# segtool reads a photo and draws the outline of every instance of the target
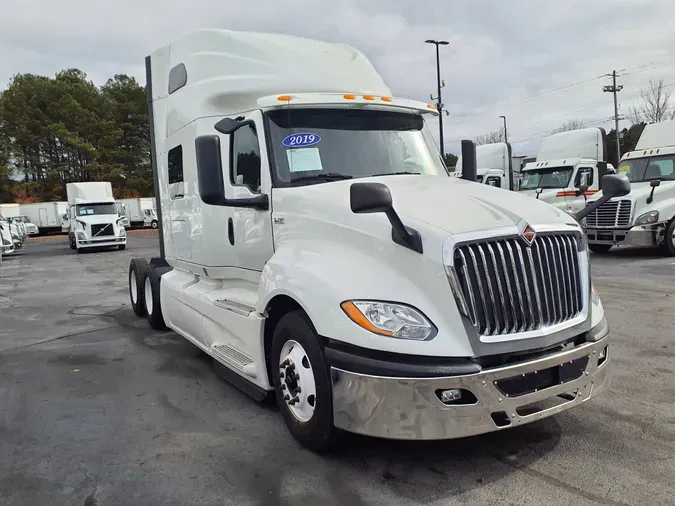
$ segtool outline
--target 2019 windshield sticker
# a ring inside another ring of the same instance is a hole
[[[298,133],[291,134],[284,138],[282,141],[283,146],[290,148],[303,147],[307,147],[312,146],[317,144],[321,141],[321,137],[317,134],[308,132],[302,132]]]

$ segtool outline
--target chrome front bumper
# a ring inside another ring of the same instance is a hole
[[[638,247],[653,247],[657,246],[657,232],[659,227],[664,227],[665,223],[644,225],[635,226],[629,229],[586,229],[587,240],[589,244],[624,245]]]
[[[556,414],[588,401],[607,387],[610,356],[608,346],[610,338],[606,334],[602,339],[578,346],[572,349],[514,365],[484,370],[479,373],[452,377],[416,378],[382,377],[355,373],[331,367],[334,420],[335,426],[346,431],[382,438],[416,440],[453,439],[491,432],[524,424]],[[532,378],[532,374],[585,358],[589,358],[579,378],[521,395],[505,395],[501,380],[525,377]],[[439,398],[437,392],[451,389],[462,389],[470,391],[477,401],[469,405],[445,405]],[[556,404],[541,409],[530,405],[544,402]],[[600,355],[605,350],[605,359],[598,365]]]
[[[107,236],[103,238],[95,238],[84,240],[77,240],[77,247],[81,248],[96,247],[100,247],[122,245],[126,245],[126,237],[115,237]]]

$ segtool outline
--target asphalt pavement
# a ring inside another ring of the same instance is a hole
[[[153,332],[145,320],[136,318],[128,304],[127,267],[130,257],[155,255],[158,249],[156,232],[130,232],[127,249],[77,254],[71,251],[64,236],[30,239],[21,256],[5,258],[0,267],[0,504],[25,505],[296,505],[488,505],[675,504],[675,260],[650,251],[621,250],[592,258],[593,280],[603,300],[612,330],[612,384],[605,394],[577,408],[539,422],[490,435],[445,442],[396,442],[353,436],[335,454],[318,456],[300,447],[288,433],[274,403],[257,404],[215,374],[208,357],[174,332]]]

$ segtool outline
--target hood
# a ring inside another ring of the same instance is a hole
[[[338,207],[349,212],[350,186],[356,182],[379,182],[389,186],[395,210],[403,218],[412,218],[453,234],[516,225],[523,218],[536,229],[536,224],[554,224],[575,223],[570,215],[544,202],[510,191],[453,177],[439,176],[400,175],[366,178],[299,187],[291,189],[296,206],[307,211],[327,206]]]
[[[555,201],[558,197],[557,196],[558,193],[567,190],[564,188],[552,188],[550,189],[544,189],[542,190],[538,200],[549,202]],[[537,199],[537,189],[531,190],[521,190],[516,193],[532,198]]]

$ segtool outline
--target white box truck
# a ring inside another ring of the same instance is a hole
[[[97,247],[108,247],[115,246],[122,251],[126,246],[126,232],[123,226],[119,223],[121,219],[118,213],[110,182],[77,182],[67,184],[66,189],[69,208],[69,244],[71,249],[77,250],[78,253],[86,249]]]
[[[156,210],[155,199],[151,197],[149,198],[139,198],[121,199],[117,201],[121,213],[125,217],[124,224],[125,227],[134,227],[157,228],[158,222]]]
[[[464,178],[449,177],[424,118],[438,115],[434,106],[394,96],[363,53],[352,47],[291,36],[206,29],[192,32],[152,53],[146,60],[152,163],[159,218],[160,254],[153,259],[133,258],[128,271],[131,307],[155,329],[170,327],[214,359],[214,367],[250,396],[260,400],[273,392],[290,433],[310,450],[330,449],[341,430],[393,439],[441,439],[462,437],[515,427],[580,405],[606,389],[609,369],[609,330],[600,299],[591,284],[589,257],[581,226],[574,217],[543,202],[475,182],[475,147],[465,142]],[[631,191],[627,179],[608,175],[604,199]],[[543,400],[555,401],[552,406],[529,407]]]
[[[585,206],[586,199],[600,190],[603,176],[614,172],[614,167],[607,163],[607,137],[604,129],[593,127],[553,134],[543,139],[535,161],[526,164],[521,170],[522,178],[519,184],[519,191],[524,194],[546,202],[570,213],[576,213]]]
[[[20,204],[20,211],[21,215],[27,216],[31,223],[35,224],[39,230],[39,234],[43,234],[67,232],[68,226],[64,231],[63,224],[64,218],[67,218],[68,206],[67,202],[58,201],[52,202],[45,202],[24,204]]]
[[[585,220],[588,243],[592,251],[605,254],[612,246],[621,245],[644,247],[661,247],[667,255],[675,256],[675,119],[646,125],[634,151],[623,154],[618,169],[618,173],[627,177],[631,182],[632,189],[629,195],[611,200],[588,215]],[[596,199],[588,199],[589,205]]]

